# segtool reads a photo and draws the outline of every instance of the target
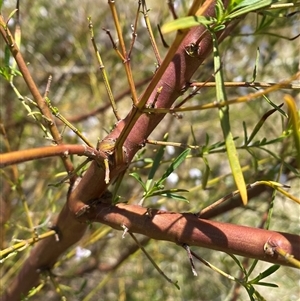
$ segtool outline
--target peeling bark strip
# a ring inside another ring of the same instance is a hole
[[[130,232],[142,234],[153,239],[160,240],[170,241],[180,245],[185,244],[192,246],[198,246],[266,261],[284,265],[292,266],[284,257],[280,256],[274,252],[266,252],[265,246],[269,244],[273,246],[273,248],[278,247],[284,250],[288,255],[292,255],[295,259],[300,260],[300,237],[297,235],[243,226],[200,219],[196,215],[189,213],[178,213],[145,208],[140,206],[134,205],[119,204],[115,206],[103,203],[99,203],[96,208],[97,209],[86,215],[90,221],[103,223],[108,225],[115,229],[122,230],[124,225]]]

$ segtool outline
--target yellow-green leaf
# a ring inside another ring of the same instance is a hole
[[[296,104],[295,100],[289,95],[285,95],[284,98],[289,109],[289,117],[291,125],[293,129],[293,136],[295,144],[296,151],[297,153],[296,157],[297,159],[297,164],[299,168],[300,166],[300,121],[298,115]]]
[[[193,27],[198,26],[201,24],[209,25],[214,23],[215,19],[202,16],[189,16],[181,18],[180,18],[168,23],[163,25],[161,29],[162,33],[165,34],[174,31],[186,29]]]
[[[231,132],[229,114],[229,106],[219,107],[219,114],[220,122],[225,142],[227,154],[228,159],[235,182],[239,191],[244,205],[246,205],[248,200],[247,195],[247,190],[244,178],[238,157],[237,151],[235,145],[233,137]],[[222,65],[221,64],[221,59],[219,54],[218,45],[217,39],[215,34],[212,30],[211,33],[213,42],[214,68],[215,72],[216,90],[216,97],[218,102],[226,101],[227,97],[224,84]]]
[[[248,200],[247,195],[247,190],[243,174],[238,157],[238,155],[233,138],[231,133],[230,131],[225,139],[226,143],[227,155],[230,165],[235,182],[239,191],[244,205],[246,205]]]

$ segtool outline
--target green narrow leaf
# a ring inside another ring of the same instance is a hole
[[[249,277],[250,276],[257,265],[258,264],[258,260],[256,259],[254,259],[250,267],[248,268],[247,273],[247,277]]]
[[[207,132],[206,134],[205,145],[208,146],[209,142],[209,136]]]
[[[249,144],[247,143],[248,139],[247,130],[246,124],[243,120],[243,124],[244,138],[244,145],[245,145]]]
[[[160,195],[168,193],[183,192],[189,192],[189,191],[185,189],[173,188],[171,189],[159,190],[154,193],[153,195]]]
[[[202,16],[186,16],[188,17],[179,18],[173,21],[163,25],[161,29],[162,33],[165,34],[174,31],[186,29],[193,27],[198,26],[201,24],[206,25],[210,25],[214,23],[216,19]]]
[[[211,170],[207,159],[206,157],[203,157],[203,160],[205,164],[205,170],[202,176],[201,182],[202,186],[203,191],[205,189],[206,189],[207,184]]]
[[[7,19],[6,24],[7,25],[9,21],[17,11],[17,9],[14,9],[9,15]]]
[[[150,187],[155,174],[161,163],[161,161],[163,157],[165,149],[165,146],[161,146],[158,151],[156,156],[155,156],[152,167],[149,173],[147,182],[146,183],[146,190],[149,190]],[[168,137],[168,133],[167,132],[164,136],[163,141],[167,141]]]
[[[251,301],[258,301],[256,300],[255,300],[253,296],[255,293],[256,292],[253,286],[251,285],[248,285],[244,286],[249,296]]]
[[[225,126],[225,124],[223,124],[223,128],[226,130],[223,130],[224,136],[226,135],[226,146],[227,154],[229,162],[235,182],[240,192],[241,197],[244,205],[248,205],[247,204],[248,199],[246,186],[244,178],[240,164],[237,151],[235,145],[230,129],[228,130]],[[229,118],[228,121],[229,123]]]
[[[165,193],[167,194],[162,194],[162,196],[176,200],[183,201],[189,203],[188,199],[181,195],[176,194],[172,193]]]
[[[228,159],[234,179],[241,196],[244,205],[246,205],[248,200],[247,190],[244,178],[240,164],[233,136],[231,132],[229,116],[229,106],[219,107],[219,115],[221,126],[223,133],[227,154]],[[218,49],[218,45],[217,40],[215,33],[211,31],[213,46],[214,64],[216,87],[216,94],[217,102],[222,102],[227,100],[227,98],[224,83],[222,66],[221,65],[221,61]]]
[[[254,5],[258,5],[256,4],[263,2],[268,2],[268,1],[256,0],[243,0],[241,1],[235,1],[233,2],[238,2],[238,4],[233,8],[236,10],[246,6]],[[273,2],[271,1],[269,1],[269,2]]]
[[[234,255],[229,253],[228,254],[234,261],[237,265],[241,271],[246,277],[245,279],[247,280],[248,276],[247,272],[245,268],[238,258]]]
[[[158,186],[162,184],[173,171],[184,161],[190,152],[191,151],[190,149],[186,149],[172,162],[165,172],[161,178],[157,183]]]
[[[215,14],[217,19],[217,23],[223,23],[225,16],[225,8],[223,2],[221,0],[217,0],[215,7]],[[215,29],[214,27],[215,32],[218,31],[215,26]]]
[[[143,182],[139,174],[135,173],[130,173],[129,175],[135,178],[140,184],[143,188],[145,192],[147,190],[146,187],[145,183]]]
[[[258,10],[271,4],[279,1],[265,0],[264,1],[258,0],[249,0],[245,1],[238,2],[236,1],[237,5],[233,5],[229,6],[231,11],[224,11],[222,7],[223,3],[221,1],[217,1],[216,10],[217,10],[216,14],[217,18],[208,17],[200,16],[189,16],[177,19],[162,26],[161,30],[163,34],[170,33],[168,32],[179,30],[187,29],[195,26],[199,26],[200,24],[208,26],[217,23],[223,23],[232,19],[240,16],[247,13]]]
[[[259,63],[260,51],[258,46],[256,54],[256,59],[254,68],[251,82],[254,82],[256,80],[257,72]]]
[[[293,131],[293,138],[294,140],[297,153],[297,164],[300,169],[300,121],[298,115],[298,111],[295,100],[290,95],[286,95],[285,94],[284,99],[286,102],[289,109],[289,113],[290,117],[289,116],[291,127],[292,125]]]
[[[259,121],[255,126],[248,140],[246,145],[250,145],[249,144],[254,138],[261,128],[269,116],[271,116],[275,111],[276,113],[277,109],[274,109],[270,110],[263,115]],[[282,103],[279,107],[279,108],[282,107],[283,104]]]
[[[229,3],[227,7],[227,11],[230,12],[234,11],[234,10],[240,6],[240,4],[244,2],[246,0],[233,0],[229,1]]]
[[[288,115],[279,107],[281,106],[278,106],[274,103],[265,95],[263,95],[263,98],[274,108],[286,118],[288,118]]]
[[[260,280],[261,280],[269,276],[277,271],[280,267],[280,265],[276,264],[278,265],[274,264],[276,265],[273,265],[267,269],[263,272],[261,273],[256,277],[250,281],[249,282],[249,283],[254,284],[258,284]]]
[[[177,192],[189,192],[188,190],[182,189],[165,189],[167,190],[163,190],[155,191],[152,195],[151,193],[151,197],[154,196],[161,196],[182,201],[189,202],[188,199],[181,195],[177,194]],[[148,196],[147,197],[148,199]]]
[[[255,301],[268,301],[256,290],[254,291]]]
[[[7,67],[0,67],[0,74],[5,80],[9,81],[9,79],[10,75],[8,71],[9,71],[9,68]]]
[[[265,282],[259,282],[255,284],[258,285],[270,287],[277,288],[279,287],[277,284]]]
[[[232,19],[247,13],[252,12],[265,7],[268,6],[273,3],[277,2],[279,1],[265,0],[246,0],[248,1],[244,1],[237,6],[235,7],[234,11],[230,13],[227,17],[228,19]]]

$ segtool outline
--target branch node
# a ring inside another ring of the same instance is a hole
[[[196,271],[193,258],[189,245],[185,244],[182,244],[182,247],[186,250],[190,263],[192,271],[194,276],[198,276],[197,272]]]
[[[270,240],[268,240],[264,245],[264,250],[265,254],[273,257],[277,255],[276,252],[277,244],[274,242]]]
[[[129,230],[127,226],[123,224],[121,226],[123,230],[124,230],[122,235],[122,239],[124,239],[126,234],[127,234]]]
[[[61,232],[58,226],[54,225],[50,226],[49,225],[49,229],[55,231],[55,235],[54,235],[56,242],[59,242],[62,235],[61,236]]]
[[[90,208],[91,208],[89,204],[88,206],[87,204],[83,206],[75,213],[75,217],[78,218],[85,214],[86,213],[88,213]]]

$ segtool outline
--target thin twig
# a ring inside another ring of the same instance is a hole
[[[147,5],[145,0],[142,0],[142,11],[143,13],[146,26],[150,40],[154,54],[156,58],[159,67],[161,64],[162,60],[156,43],[155,40],[151,26],[148,15],[148,11]]]
[[[132,38],[130,46],[128,53],[128,58],[130,61],[131,55],[133,48],[137,35],[137,28],[139,12],[140,12],[141,1],[139,0],[138,2],[138,6],[136,14],[135,22],[133,26],[132,24]]]
[[[117,120],[120,120],[121,118],[118,113],[118,112],[114,98],[111,87],[109,83],[108,77],[106,71],[105,72],[105,67],[102,60],[100,53],[96,44],[94,34],[92,21],[90,16],[88,19],[91,39],[94,49],[99,66],[102,76],[105,87],[109,98],[110,104],[113,110],[113,112]]]
[[[142,251],[146,256],[148,259],[159,273],[160,274],[170,283],[174,285],[179,289],[179,287],[176,280],[176,282],[173,281],[169,278],[167,276],[159,267],[151,257],[145,249],[139,242],[133,233],[129,232],[128,232],[133,239]]]

